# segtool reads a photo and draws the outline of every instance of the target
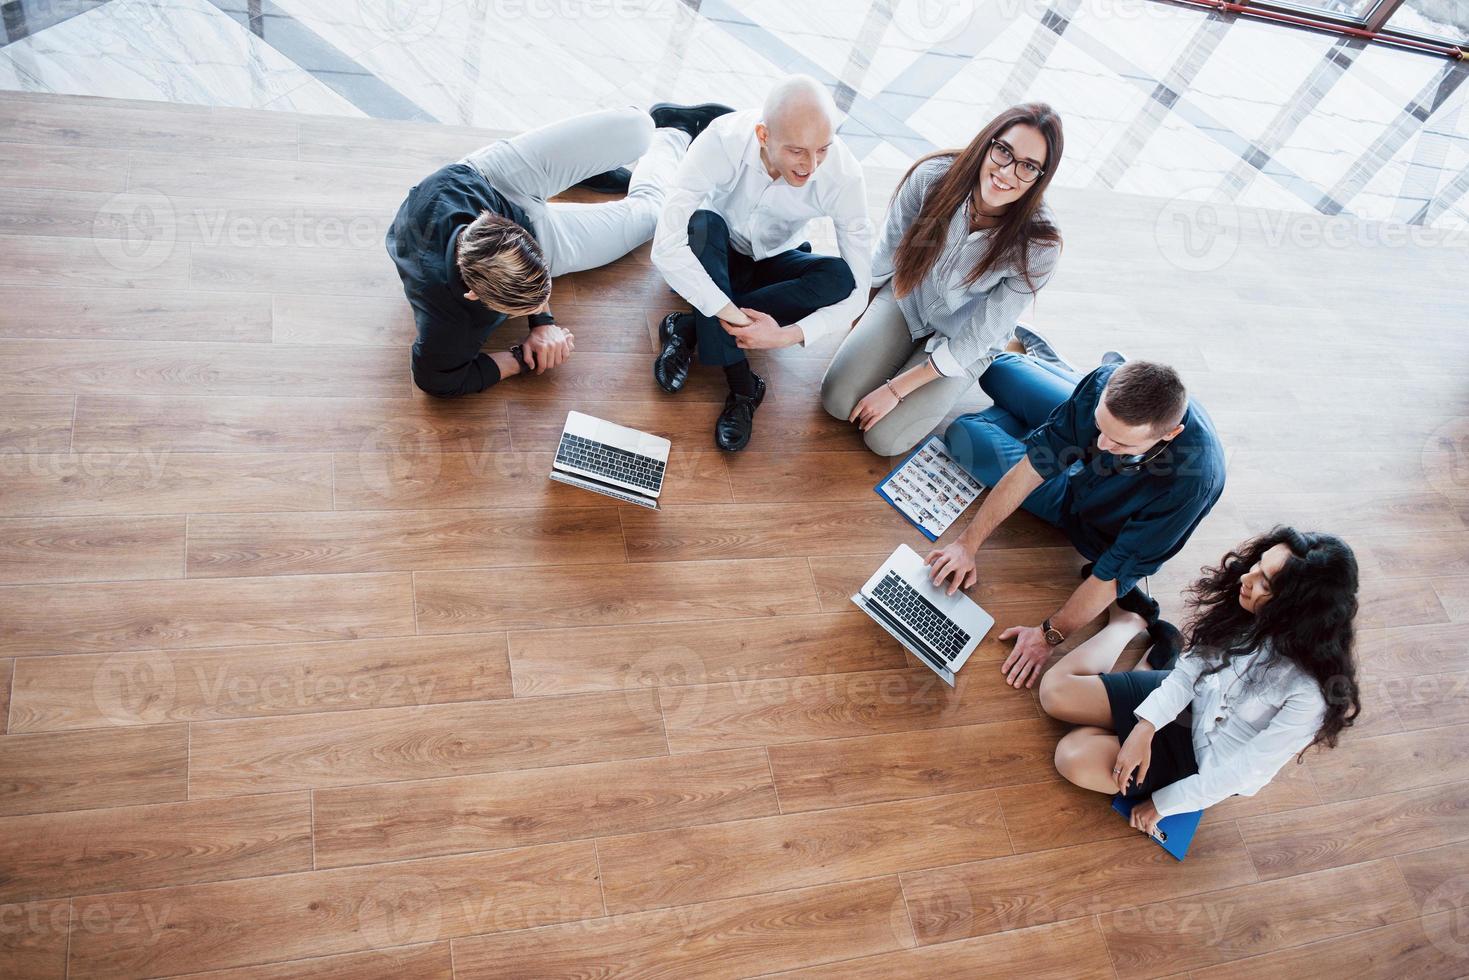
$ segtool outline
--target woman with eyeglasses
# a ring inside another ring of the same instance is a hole
[[[1041,679],[1040,705],[1051,717],[1080,726],[1061,738],[1054,755],[1058,772],[1077,786],[1109,794],[1120,792],[1136,800],[1131,825],[1151,835],[1161,817],[1204,809],[1234,794],[1253,796],[1290,760],[1316,744],[1331,749],[1361,711],[1353,647],[1359,571],[1352,549],[1332,535],[1279,527],[1232,550],[1189,589],[1188,650],[1171,670],[1138,669],[1109,673],[1127,642],[1143,628],[1143,617],[1112,607],[1108,625],[1057,662]]]
[[[1013,334],[1018,319],[1056,267],[1062,238],[1042,198],[1063,155],[1062,121],[1046,103],[1031,103],[1008,108],[988,124],[967,147],[931,153],[910,168],[894,194],[873,263],[872,294],[867,308],[837,352],[823,379],[823,407],[832,416],[857,424],[869,448],[883,456],[904,453],[929,433],[980,377]]]

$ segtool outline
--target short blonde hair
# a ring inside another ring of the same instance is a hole
[[[479,300],[492,309],[510,316],[527,315],[545,306],[551,291],[551,279],[539,244],[526,229],[512,220],[485,210],[463,232],[458,243],[456,261],[461,278]]]

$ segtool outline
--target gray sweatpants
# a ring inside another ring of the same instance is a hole
[[[668,128],[656,129],[648,112],[630,107],[582,114],[485,146],[462,160],[478,169],[502,195],[526,211],[553,277],[605,265],[651,239],[663,202],[664,190],[673,177],[691,140],[685,132]],[[599,203],[548,203],[547,199],[594,175],[635,161],[630,187],[624,199]]]
[[[893,288],[890,282],[881,289],[837,351],[824,376],[822,386],[822,404],[827,413],[846,422],[858,401],[888,380],[923,362],[927,358],[922,341],[915,342],[893,295]],[[895,456],[905,453],[933,431],[960,398],[975,384],[970,377],[940,377],[909,394],[903,402],[863,434],[866,445],[880,456]]]

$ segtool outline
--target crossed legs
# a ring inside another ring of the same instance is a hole
[[[789,250],[758,261],[732,247],[727,224],[719,214],[701,208],[690,217],[688,228],[690,246],[711,278],[737,306],[759,310],[783,325],[794,323],[820,309],[843,300],[855,286],[848,264],[839,257],[813,254],[805,248]],[[693,312],[700,363],[726,367],[746,360],[746,354],[715,317]]]
[[[1061,738],[1055,751],[1055,765],[1061,775],[1078,786],[1100,792],[1116,792],[1116,780],[1112,772],[1122,744],[1114,733],[1110,702],[1099,675],[1111,671],[1127,643],[1146,628],[1146,620],[1138,614],[1123,611],[1114,604],[1110,609],[1108,624],[1099,632],[1062,657],[1041,679],[1039,694],[1042,709],[1053,718],[1080,726]]]
[[[506,197],[526,211],[553,277],[605,265],[652,238],[667,183],[671,181],[690,142],[689,134],[673,128],[657,128],[648,112],[632,107],[585,113],[481,147],[462,161],[475,167]],[[549,198],[590,177],[637,159],[626,197],[596,204],[548,202]]]

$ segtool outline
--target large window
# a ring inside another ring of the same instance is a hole
[[[1285,0],[1280,6],[1301,8],[1315,12],[1322,12],[1349,20],[1356,21],[1363,21],[1377,4],[1378,0]]]
[[[1405,0],[1386,22],[1387,29],[1398,32],[1430,37],[1457,43],[1469,41],[1469,4],[1462,0]]]
[[[1253,9],[1264,20],[1285,18],[1297,23],[1303,21],[1327,29],[1346,27],[1376,32],[1391,44],[1394,36],[1402,38],[1398,44],[1440,54],[1452,54],[1452,48],[1469,48],[1469,0],[1254,0],[1243,13],[1247,17]]]

